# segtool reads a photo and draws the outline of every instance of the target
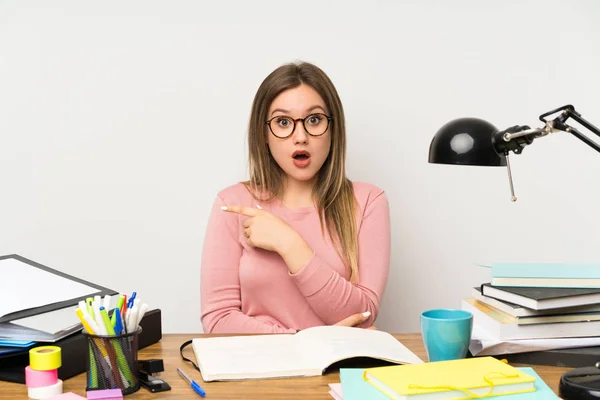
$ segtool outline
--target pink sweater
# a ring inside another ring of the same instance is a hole
[[[365,327],[372,325],[378,314],[380,301],[386,285],[390,263],[390,229],[389,206],[385,193],[373,185],[362,183],[353,183],[358,206],[357,222],[359,253],[358,268],[359,280],[355,285],[349,282],[349,271],[344,265],[332,245],[328,235],[323,239],[318,214],[315,208],[288,209],[279,201],[259,203],[262,208],[282,218],[303,237],[314,251],[312,259],[295,274],[291,274],[279,254],[262,249],[248,246],[243,231],[244,216],[223,211],[219,208],[224,205],[256,206],[257,202],[242,184],[233,185],[221,191],[216,199],[207,228],[203,250],[201,272],[201,319],[205,333],[291,333],[314,326],[334,324],[355,313],[370,311],[372,316],[360,326]]]

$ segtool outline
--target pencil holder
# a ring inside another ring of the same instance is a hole
[[[88,341],[87,370],[87,390],[120,389],[123,395],[134,393],[139,389],[139,383],[137,367],[138,347],[138,339],[142,329],[138,328],[135,332],[125,334],[110,336],[93,335],[83,331],[83,335],[87,337]]]

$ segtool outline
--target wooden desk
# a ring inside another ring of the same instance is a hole
[[[339,382],[339,373],[332,372],[318,377],[260,380],[253,380],[233,382],[216,382],[204,383],[200,374],[188,363],[182,360],[179,353],[179,347],[185,341],[201,335],[188,335],[174,334],[164,336],[161,342],[148,347],[139,352],[139,359],[159,358],[164,360],[165,370],[160,377],[172,386],[172,390],[158,393],[151,393],[142,387],[136,393],[126,396],[125,399],[137,400],[178,399],[200,399],[176,372],[176,368],[181,368],[200,384],[207,393],[206,399],[214,400],[223,399],[262,399],[266,400],[281,399],[332,399],[328,393],[328,384]],[[570,368],[539,366],[534,366],[535,370],[546,383],[557,393],[560,376]],[[395,334],[394,336],[423,360],[427,360],[420,334]],[[19,399],[28,399],[26,385],[4,382],[0,382],[0,398]],[[64,381],[64,392],[72,392],[85,397],[86,374],[84,373]],[[185,351],[185,356],[195,361],[190,345]],[[518,364],[514,366],[526,366]]]

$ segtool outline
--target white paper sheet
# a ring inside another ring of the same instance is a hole
[[[0,340],[10,340],[8,341],[16,340],[23,341],[46,342],[54,342],[82,329],[81,324],[74,325],[55,334],[52,334],[18,325],[14,324],[11,322],[0,323]]]
[[[98,289],[79,283],[12,258],[0,260],[0,317],[14,312],[64,301],[98,292]]]
[[[501,341],[495,338],[489,333],[478,326],[474,324],[472,333],[472,337],[469,348],[470,352],[475,356],[496,355],[520,353],[524,352],[571,348],[575,348],[593,346],[600,346],[600,337],[557,338],[547,339],[525,339],[519,340]]]
[[[48,333],[53,335],[77,325],[82,325],[75,311],[78,306],[69,307],[40,314],[35,315],[28,317],[11,321],[12,324]]]
[[[329,385],[330,389],[329,394],[336,400],[344,400],[343,393],[342,384],[340,383],[330,383]]]

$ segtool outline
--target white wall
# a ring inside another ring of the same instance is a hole
[[[121,291],[136,291],[152,305],[163,309],[164,332],[200,332],[199,275],[204,229],[216,191],[246,178],[246,125],[254,92],[267,74],[282,63],[300,59],[316,63],[330,75],[341,95],[347,115],[349,141],[348,168],[351,179],[373,182],[388,191],[393,221],[393,266],[377,327],[395,332],[418,331],[420,311],[433,307],[458,307],[473,287],[487,279],[487,272],[473,264],[497,261],[597,261],[600,257],[600,191],[599,187],[600,155],[575,138],[560,134],[539,140],[512,160],[518,202],[510,203],[506,169],[443,166],[427,164],[428,145],[436,130],[450,119],[470,115],[487,119],[501,129],[516,124],[536,125],[539,114],[570,102],[590,121],[599,126],[600,1],[457,1],[301,2],[259,1],[215,2],[177,2],[0,1],[0,254],[16,253],[63,271]]]

